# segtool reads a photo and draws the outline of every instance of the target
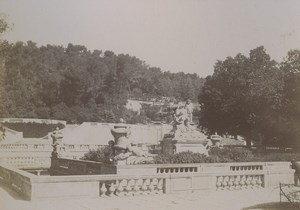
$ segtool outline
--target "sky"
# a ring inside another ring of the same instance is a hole
[[[158,67],[165,71],[175,72],[196,73],[202,77],[213,74],[214,66],[217,60],[223,60],[230,56],[234,56],[239,53],[248,55],[250,50],[263,45],[272,59],[281,62],[290,49],[300,49],[300,0],[294,0],[0,0],[0,13],[6,14],[6,21],[13,25],[11,30],[5,33],[3,37],[11,42],[32,40],[40,46],[49,44],[66,46],[70,43],[84,45],[90,50],[98,49],[103,51],[110,50],[118,54],[122,53],[137,57],[150,66]]]

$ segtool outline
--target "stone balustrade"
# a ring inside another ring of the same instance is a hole
[[[132,179],[134,178],[126,179],[121,179],[106,181],[100,181],[100,197],[104,197],[109,196],[111,197],[116,196],[122,197],[123,196],[135,196],[139,195],[158,194],[163,194],[163,187],[164,179],[162,178],[140,178]]]
[[[4,145],[0,145],[0,150],[27,150],[28,148],[28,144],[2,144]]]
[[[250,189],[254,189],[263,188],[264,186],[264,181],[263,183],[264,177],[264,175],[250,174],[246,175],[233,175],[221,176],[217,176],[216,185],[216,189],[219,190],[235,190]]]
[[[0,154],[0,163],[11,167],[20,168],[41,168],[41,167],[45,168],[49,168],[51,164],[50,161],[50,156],[47,154],[42,154],[38,156],[30,156],[30,154],[24,154],[14,155],[3,157],[1,157],[2,154]]]
[[[230,166],[230,171],[244,171],[259,170],[263,170],[263,165],[242,165],[240,166]]]
[[[18,168],[34,168],[34,167],[38,168],[42,166],[45,167],[50,167],[51,160],[50,159],[53,148],[50,144],[5,144],[1,145],[0,143],[0,164],[4,164]],[[71,159],[82,157],[85,153],[90,150],[81,150],[79,144],[75,150],[69,150],[66,152],[66,156]],[[92,148],[97,148],[94,144]]]
[[[286,162],[272,163],[227,163],[211,164],[214,170],[210,169],[206,163],[204,169],[202,164],[178,164],[156,165],[139,165],[121,166],[123,169],[127,167],[130,169],[118,172],[118,168],[115,169],[117,174],[103,175],[74,175],[64,174],[64,176],[38,176],[28,172],[0,165],[0,181],[5,183],[25,197],[32,200],[37,199],[65,197],[113,197],[130,196],[168,193],[232,190],[249,190],[273,187],[277,187],[280,182],[285,183],[293,183],[293,170],[289,168],[290,163]],[[59,159],[59,166],[69,171],[78,170],[77,164],[81,164],[80,169],[86,171],[82,174],[87,174],[88,168],[94,163],[90,162],[88,167],[84,166],[83,161]],[[230,166],[247,166],[252,166],[263,165],[263,170],[258,170],[254,167],[249,170],[230,170]],[[93,167],[103,167],[100,162],[99,165],[93,165]],[[159,173],[161,169],[163,173]]]
[[[159,167],[158,165],[157,169],[157,173],[160,174],[177,173],[194,173],[198,172],[198,167],[179,167],[181,166],[173,167]]]

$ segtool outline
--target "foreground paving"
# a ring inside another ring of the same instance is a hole
[[[131,197],[111,198],[102,198],[88,199],[84,198],[76,199],[57,199],[34,201],[25,201],[16,194],[6,187],[0,184],[0,210],[141,210],[178,210],[235,210],[239,210],[243,208],[253,209],[248,207],[264,203],[279,202],[279,189],[277,188],[272,189],[254,190],[237,191],[229,192],[231,191],[213,192],[189,193],[170,195],[156,195]],[[257,210],[259,209],[254,207],[252,208]]]

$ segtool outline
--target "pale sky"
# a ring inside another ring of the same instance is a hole
[[[7,22],[14,24],[13,29],[5,34],[5,38],[12,42],[32,40],[40,45],[52,44],[65,46],[69,43],[84,45],[91,50],[98,49],[103,51],[110,50],[118,54],[122,53],[129,54],[145,61],[147,65],[159,67],[164,71],[194,73],[203,76],[212,75],[214,63],[218,60],[223,60],[228,56],[234,56],[240,52],[247,55],[251,49],[264,45],[271,57],[278,61],[282,61],[290,49],[300,49],[300,0],[0,0],[0,13],[7,13]]]

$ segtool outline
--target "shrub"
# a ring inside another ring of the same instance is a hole
[[[113,154],[112,150],[109,146],[105,146],[101,148],[99,148],[96,150],[91,150],[83,155],[85,156],[80,159],[85,160],[100,162],[104,162],[105,163],[110,162],[110,158],[111,158]]]
[[[213,162],[244,162],[253,161],[254,157],[252,151],[246,148],[241,148],[229,147],[221,148],[213,147],[209,152],[209,154]]]
[[[245,148],[212,148],[209,152],[209,156],[205,156],[204,154],[189,152],[191,151],[176,153],[178,154],[163,154],[159,155],[154,158],[154,163],[159,164],[168,164],[189,163],[207,163],[228,162],[244,162],[253,161],[253,155],[251,151]]]
[[[182,152],[175,154],[162,154],[155,157],[154,158],[154,163],[157,164],[170,164],[187,163],[203,163],[208,162],[211,160],[206,156],[204,155],[199,153],[195,153],[188,151],[186,152]]]
[[[300,160],[300,153],[290,152],[282,152],[278,151],[274,152],[273,150],[272,152],[266,151],[268,152],[260,153],[254,153],[254,161],[268,162],[271,161],[291,161],[292,159],[299,160]]]

